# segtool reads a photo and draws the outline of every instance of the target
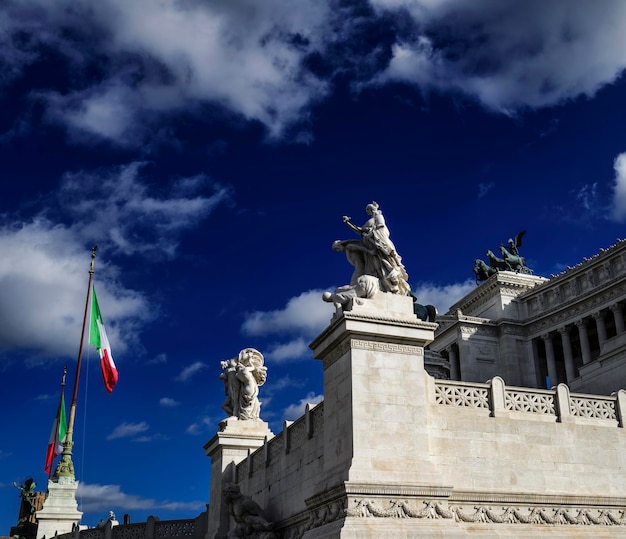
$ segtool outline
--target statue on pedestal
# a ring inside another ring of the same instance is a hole
[[[237,357],[221,362],[223,371],[220,377],[224,382],[226,399],[222,405],[222,409],[230,416],[243,420],[259,420],[261,402],[258,400],[259,386],[264,384],[267,378],[267,369],[264,365],[263,355],[257,350],[252,348],[246,348],[240,352]]]
[[[13,486],[20,491],[21,501],[17,525],[11,528],[11,536],[23,539],[35,539],[37,531],[37,526],[35,516],[35,512],[42,508],[37,506],[36,499],[38,495],[35,491],[36,484],[33,478],[28,478],[23,485],[18,485],[14,481]],[[41,499],[38,504],[41,505]]]
[[[381,210],[375,201],[365,207],[369,218],[362,227],[357,227],[347,215],[342,218],[345,224],[360,236],[360,240],[338,240],[333,243],[333,250],[340,252],[345,252],[348,260],[355,268],[349,287],[354,287],[355,293],[358,297],[368,297],[360,294],[365,294],[365,286],[357,280],[365,275],[377,278],[380,291],[403,295],[410,295],[410,287],[408,283],[408,275],[400,257],[390,237],[390,233]],[[335,294],[341,293],[339,288]]]

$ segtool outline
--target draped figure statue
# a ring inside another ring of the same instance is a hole
[[[337,241],[333,244],[333,248],[338,251],[344,251],[350,263],[356,267],[350,284],[356,284],[357,279],[363,275],[369,275],[379,279],[380,289],[385,292],[403,295],[410,295],[410,287],[406,270],[392,240],[382,212],[375,201],[365,207],[369,218],[362,227],[358,227],[352,222],[350,217],[344,216],[343,220],[348,226],[352,230],[360,236],[360,240],[349,240]]]

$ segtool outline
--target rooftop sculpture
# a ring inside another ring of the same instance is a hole
[[[499,249],[502,258],[499,257],[490,250],[485,251],[490,263],[488,265],[482,259],[476,259],[473,268],[476,278],[476,284],[487,279],[500,270],[505,270],[528,274],[534,272],[527,266],[525,257],[520,255],[519,249],[522,245],[522,239],[526,232],[524,229],[513,238],[509,238],[507,242],[508,247],[501,245]]]
[[[333,294],[328,293],[324,294],[324,300],[344,304],[352,297],[372,297],[377,290],[404,295],[410,295],[410,287],[408,283],[408,276],[401,259],[392,241],[382,212],[375,201],[365,207],[369,218],[362,227],[356,226],[348,216],[343,216],[344,223],[361,237],[357,240],[338,240],[333,243],[333,249],[338,252],[345,252],[347,260],[354,266],[354,271],[349,285],[341,287]]]
[[[340,286],[334,293],[328,292],[323,293],[323,301],[334,303],[336,307],[347,308],[355,298],[373,298],[376,293],[382,292],[412,297],[414,302],[414,312],[421,320],[433,322],[437,314],[436,308],[431,305],[420,305],[411,292],[407,272],[392,240],[382,212],[375,201],[365,206],[369,218],[362,227],[356,226],[348,216],[343,216],[343,222],[360,236],[360,240],[336,240],[331,247],[337,252],[345,252],[348,262],[355,267],[349,285]]]
[[[267,378],[267,369],[264,365],[263,355],[257,350],[252,348],[246,348],[239,353],[237,357],[221,362],[223,371],[220,377],[224,382],[226,398],[221,408],[230,416],[243,420],[259,420],[261,403],[258,398],[259,386],[263,385]]]

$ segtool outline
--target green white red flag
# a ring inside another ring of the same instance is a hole
[[[63,450],[63,443],[65,442],[67,431],[67,422],[66,417],[64,397],[62,392],[61,398],[53,426],[51,432],[48,445],[46,457],[45,472],[49,474],[51,473],[53,461]]]
[[[92,289],[91,312],[89,338],[89,343],[93,345],[98,349],[100,357],[100,362],[104,383],[106,390],[111,393],[118,380],[118,373],[112,357],[110,346],[98,304],[95,288],[93,285]]]

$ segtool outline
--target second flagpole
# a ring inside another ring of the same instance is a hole
[[[72,461],[73,431],[77,398],[80,373],[85,330],[90,296],[92,284],[97,246],[93,246],[91,253],[91,261],[89,271],[89,278],[81,334],[73,392],[69,415],[66,439],[61,458],[54,472],[54,477],[58,478],[62,477],[75,479],[74,466]]]

